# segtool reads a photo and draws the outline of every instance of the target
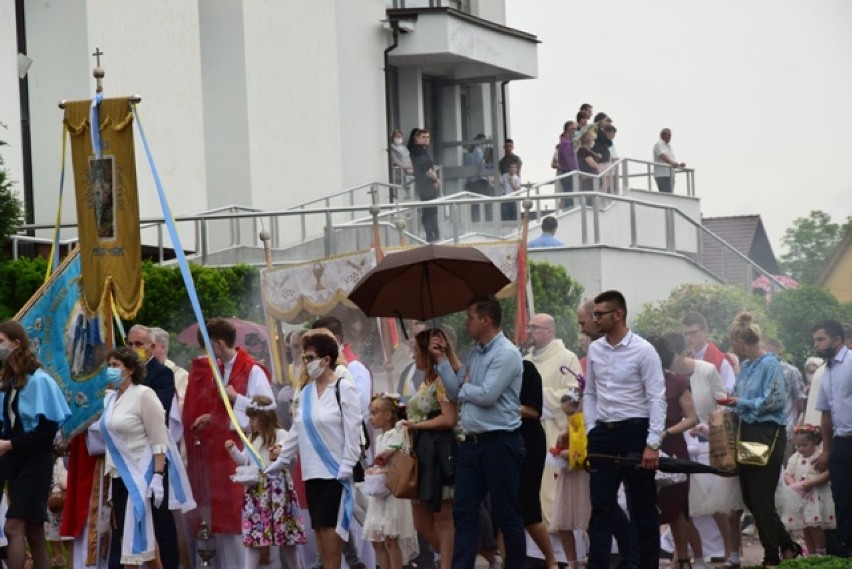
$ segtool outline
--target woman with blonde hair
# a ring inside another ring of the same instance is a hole
[[[735,383],[735,395],[725,402],[734,407],[740,420],[739,441],[758,443],[768,446],[768,455],[761,465],[750,460],[747,464],[738,453],[739,478],[745,506],[752,512],[764,551],[763,567],[776,567],[781,561],[781,557],[787,559],[801,555],[802,549],[791,537],[780,520],[775,503],[775,492],[779,479],[785,448],[786,432],[785,405],[787,392],[782,368],[776,355],[764,351],[761,346],[761,332],[749,312],[739,312],[727,330],[732,350],[737,354],[741,363],[740,372]]]
[[[450,401],[443,384],[435,369],[437,363],[429,348],[432,336],[441,336],[445,341],[447,359],[455,372],[462,366],[452,343],[443,330],[434,328],[421,331],[416,335],[415,366],[424,372],[424,381],[408,403],[408,418],[400,424],[413,432],[415,453],[418,458],[419,477],[418,482],[418,499],[412,502],[415,528],[441,556],[441,569],[449,569],[452,564],[454,539],[453,507],[455,463],[457,444],[455,429],[458,421],[458,407]]]

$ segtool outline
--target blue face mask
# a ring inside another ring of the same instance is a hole
[[[124,379],[121,374],[120,368],[108,367],[106,371],[107,378],[108,384],[112,387],[118,387],[122,383]]]

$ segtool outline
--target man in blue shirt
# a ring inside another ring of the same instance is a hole
[[[852,553],[852,354],[846,345],[844,327],[836,320],[825,320],[813,327],[812,335],[815,352],[826,361],[826,369],[823,375],[815,408],[822,412],[821,426],[823,442],[823,451],[813,464],[818,471],[829,470],[837,520],[836,537],[838,549],[835,553],[842,557],[850,557]]]
[[[503,535],[506,551],[505,568],[523,568],[526,555],[525,531],[518,499],[519,475],[525,452],[519,429],[521,422],[519,397],[522,380],[522,360],[520,352],[500,330],[502,314],[499,302],[494,297],[482,297],[470,301],[465,326],[470,336],[478,345],[469,352],[466,364],[456,374],[447,360],[445,340],[439,336],[432,336],[430,350],[438,363],[436,367],[450,400],[460,402],[461,424],[465,437],[459,448],[455,475],[454,514],[455,535],[453,569],[473,569],[479,541],[479,522],[478,509],[486,494],[490,494],[495,520]]]
[[[554,216],[548,216],[543,219],[541,227],[542,233],[538,238],[528,242],[527,246],[529,249],[536,248],[559,247],[566,246],[563,242],[555,238],[555,233],[558,227],[558,222]]]

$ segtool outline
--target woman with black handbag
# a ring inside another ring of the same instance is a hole
[[[724,403],[734,406],[740,419],[737,454],[740,483],[745,504],[754,517],[764,551],[763,567],[776,567],[784,559],[800,556],[803,548],[791,538],[781,521],[776,509],[775,494],[784,455],[786,436],[785,401],[787,393],[782,368],[776,355],[764,351],[761,346],[761,332],[749,312],[740,312],[727,330],[732,349],[740,359],[741,366],[735,387],[735,395]]]

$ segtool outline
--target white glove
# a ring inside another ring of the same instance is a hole
[[[352,478],[353,474],[353,467],[350,465],[345,465],[341,464],[338,471],[337,476],[336,475],[337,480],[343,481]]]
[[[155,508],[159,508],[163,501],[164,497],[163,474],[155,473],[152,478],[151,482],[148,489],[148,496],[153,498],[153,503]]]
[[[285,469],[289,465],[289,461],[285,460],[279,456],[279,458],[274,461],[265,468],[263,472],[265,475],[269,475],[274,474],[280,472]]]

